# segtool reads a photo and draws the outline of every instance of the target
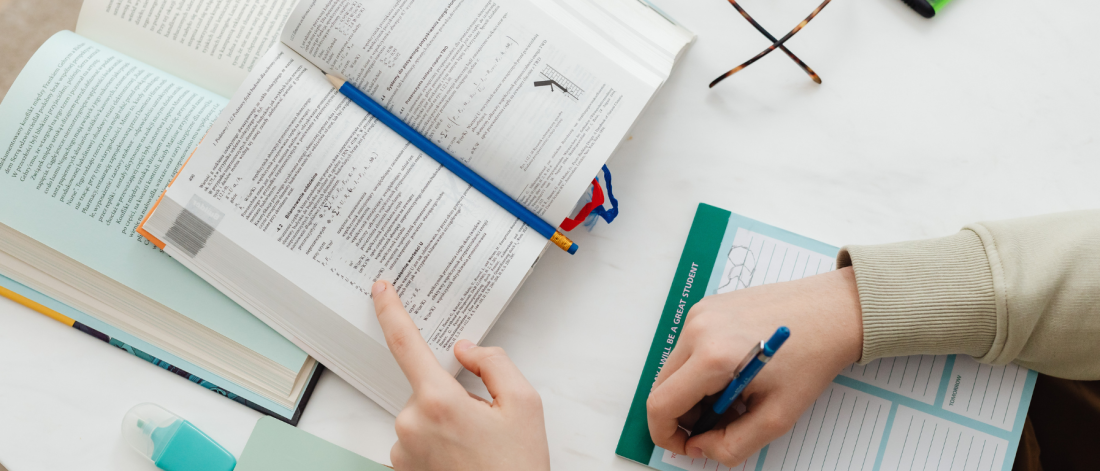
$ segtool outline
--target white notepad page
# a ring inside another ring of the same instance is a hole
[[[1037,373],[1015,365],[985,365],[965,355],[916,355],[907,357],[885,358],[845,368],[789,431],[734,469],[741,471],[876,471],[897,470],[1010,471]],[[754,286],[803,278],[835,269],[836,249],[733,214],[726,232],[706,295],[718,294]],[[715,461],[676,454],[656,447],[650,466],[667,471],[725,471],[731,469]]]

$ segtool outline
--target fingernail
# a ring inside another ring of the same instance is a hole
[[[464,339],[456,343],[455,348],[456,352],[460,352],[459,353],[467,351],[477,346],[473,342]]]
[[[697,459],[704,458],[703,452],[701,448],[697,447],[691,447],[687,450],[690,457]]]
[[[386,287],[386,281],[378,280],[373,284],[372,289],[372,298],[385,291]]]

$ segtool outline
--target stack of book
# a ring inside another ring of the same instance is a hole
[[[548,246],[545,239],[337,93],[323,74],[340,75],[538,216],[555,223],[564,220],[669,75],[693,35],[637,0],[429,0],[372,2],[370,9],[355,0],[198,2],[86,0],[76,33],[58,32],[30,60],[0,107],[0,275],[9,295],[186,377],[293,423],[317,377],[318,361],[395,414],[412,392],[388,350],[373,313],[368,289],[377,278],[392,281],[440,362],[455,374],[461,368],[449,349],[460,339],[482,340]]]

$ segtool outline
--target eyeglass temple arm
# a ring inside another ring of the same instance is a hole
[[[779,41],[759,24],[734,0],[728,0],[731,5],[758,31],[774,44]],[[815,83],[819,84],[823,83],[818,74],[807,65],[784,45],[778,47],[784,52],[799,66],[806,72]]]
[[[820,5],[804,20],[800,23],[786,35],[774,43],[766,49],[751,59],[720,76],[710,83],[709,87],[713,87],[718,83],[755,62],[781,46],[789,39],[798,32],[822,10],[832,0],[824,0],[824,2]]]

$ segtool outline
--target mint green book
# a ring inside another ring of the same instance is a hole
[[[283,419],[293,422],[319,366],[306,352],[135,232],[138,223],[203,137],[228,100],[219,93],[231,93],[247,73],[247,64],[270,45],[293,5],[211,6],[218,19],[265,13],[248,21],[257,27],[235,37],[241,42],[217,58],[171,38],[143,11],[119,12],[118,2],[86,0],[77,32],[60,31],[43,44],[27,64],[0,103],[0,276],[0,283],[19,295],[45,306],[125,345],[204,382]],[[194,31],[196,43],[214,47],[200,31]]]
[[[797,422],[793,428],[733,469],[744,471],[821,470],[862,470],[866,471],[942,469],[1010,471],[1038,374],[1016,365],[984,365],[965,355],[915,355],[906,357],[885,358],[845,368]],[[714,461],[678,455],[654,445],[647,430],[646,401],[656,377],[676,343],[687,312],[703,297],[755,286],[798,279],[833,270],[838,248],[705,204],[699,205],[683,252],[616,451],[618,455],[663,471],[699,470],[724,471],[731,469]],[[792,331],[792,339],[801,333]]]
[[[391,471],[389,467],[377,463],[301,430],[267,417],[259,419],[250,437],[234,471],[291,471],[314,470],[337,471]]]

